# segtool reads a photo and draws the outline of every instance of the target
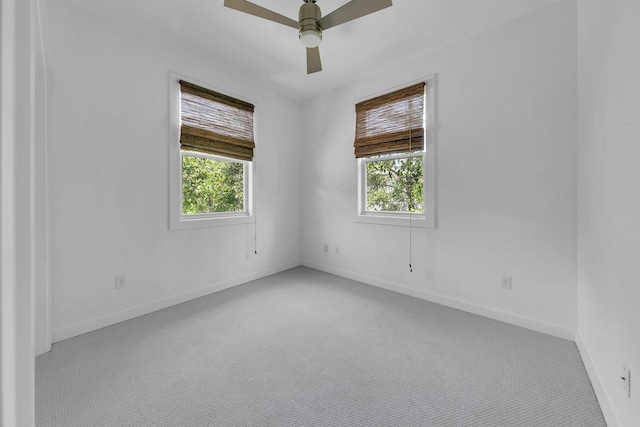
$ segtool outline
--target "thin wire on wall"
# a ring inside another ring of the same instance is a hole
[[[257,255],[257,201],[255,183],[256,162],[254,157],[252,175],[252,180],[254,183],[252,190],[253,213],[254,217],[254,254]]]
[[[409,149],[410,155],[409,159],[410,163],[410,167],[409,169],[411,173],[410,176],[411,182],[410,195],[410,199],[414,198],[413,197],[414,184],[413,183],[413,160],[414,158],[412,154],[412,136],[411,129],[409,129]],[[412,215],[411,206],[409,206],[409,268],[411,273],[413,272],[412,261]]]

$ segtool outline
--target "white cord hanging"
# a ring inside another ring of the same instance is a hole
[[[254,185],[252,191],[253,206],[254,224],[254,254],[257,255],[257,210],[256,206],[257,204],[256,200],[257,200],[255,188],[255,174],[256,170],[255,163],[255,158],[254,156],[252,175],[253,173],[253,177],[252,180],[254,181]]]
[[[412,217],[411,206],[409,206],[409,265],[410,273],[414,272],[413,271],[412,262]],[[410,155],[409,159],[410,163],[410,171],[412,172],[413,165],[412,144],[412,131],[413,130],[409,129],[409,149]],[[411,182],[410,193],[410,198],[413,199],[413,182]],[[411,179],[414,177],[410,174]]]

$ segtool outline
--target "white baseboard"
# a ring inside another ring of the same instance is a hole
[[[584,365],[590,380],[606,422],[608,427],[619,427],[620,424],[616,416],[597,370],[591,359],[589,352],[586,345],[581,336],[579,330],[574,338]]]
[[[165,298],[118,312],[104,316],[95,318],[52,331],[52,342],[57,342],[105,327],[109,326],[185,302],[246,283],[255,280],[274,274],[300,266],[302,264],[298,261],[259,271],[248,275],[235,278],[203,287],[178,295]]]
[[[434,293],[414,289],[398,284],[322,265],[307,262],[303,262],[304,266],[354,280],[385,289],[418,298],[485,317],[533,330],[539,332],[573,341],[575,338],[576,331],[572,329],[516,314],[480,305]]]
[[[571,329],[511,313],[429,292],[417,290],[398,284],[322,265],[305,262],[292,262],[287,264],[263,270],[244,276],[209,285],[186,293],[166,298],[111,314],[57,329],[52,332],[52,342],[57,342],[159,310],[223,290],[302,265],[311,268],[403,294],[418,298],[500,321],[566,339],[576,340],[576,331]]]

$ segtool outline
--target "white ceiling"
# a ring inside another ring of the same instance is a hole
[[[467,37],[554,3],[560,0],[394,0],[392,7],[328,30],[324,34],[320,47],[323,71],[310,75],[306,74],[305,50],[298,40],[297,30],[224,7],[223,0],[68,0],[125,27],[139,31],[161,42],[187,44],[202,52],[247,69],[247,73],[253,73],[276,91],[298,100],[308,99],[332,89],[348,84],[388,63],[397,62]],[[252,0],[257,4],[297,20],[297,15],[301,0]],[[344,4],[349,0],[317,0],[324,16]]]

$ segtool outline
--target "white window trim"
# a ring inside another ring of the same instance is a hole
[[[386,93],[421,82],[425,82],[427,86],[425,101],[425,107],[427,119],[426,126],[424,151],[411,156],[423,156],[423,192],[424,202],[423,213],[381,212],[366,211],[366,163],[377,159],[361,158],[357,159],[357,213],[353,222],[359,223],[392,226],[423,228],[436,228],[436,137],[435,124],[437,123],[435,113],[435,101],[436,75],[430,76],[406,83],[392,89],[357,100],[356,103]],[[398,157],[408,157],[407,153],[399,156],[389,156],[389,158]]]
[[[360,158],[358,162],[359,196],[359,206],[358,211],[360,216],[391,218],[409,218],[409,216],[416,220],[425,219],[427,215],[423,212],[415,212],[411,213],[407,212],[375,211],[367,210],[367,190],[368,186],[367,179],[367,164],[370,163],[381,161],[422,157],[424,163],[426,160],[425,151],[393,154],[382,157],[374,157]],[[423,168],[423,182],[426,182],[426,175],[425,168]],[[425,192],[423,186],[423,197]]]
[[[169,230],[181,230],[208,227],[225,226],[254,223],[253,182],[253,162],[230,159],[222,157],[196,153],[188,153],[189,156],[236,161],[244,164],[245,180],[245,212],[237,212],[201,214],[193,214],[185,215],[182,211],[182,151],[180,147],[180,89],[179,80],[185,80],[205,88],[221,93],[225,92],[188,77],[175,73],[170,73],[169,80],[170,100],[169,135]]]

